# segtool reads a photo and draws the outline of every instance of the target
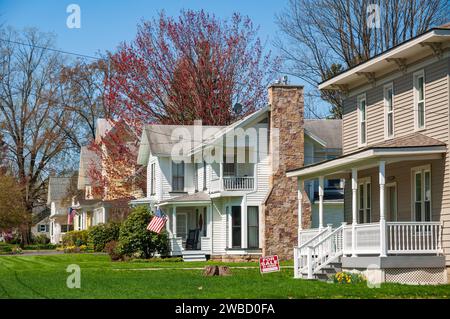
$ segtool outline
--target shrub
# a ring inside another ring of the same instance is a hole
[[[113,240],[107,243],[106,244],[104,248],[110,257],[112,261],[116,261],[121,260],[123,259],[123,255],[122,255],[118,246],[118,242]]]
[[[104,251],[106,243],[113,241],[117,241],[119,238],[120,224],[116,222],[112,222],[107,224],[101,224],[91,227],[88,232],[88,240],[89,244],[92,244],[93,250],[99,252]]]
[[[119,241],[119,246],[120,252],[124,255],[137,258],[148,258],[153,257],[156,252],[158,252],[162,255],[166,255],[168,252],[168,237],[165,231],[158,235],[147,230],[146,228],[151,218],[151,214],[144,205],[135,208],[126,219],[120,228]]]
[[[88,231],[86,230],[82,230],[80,231],[70,231],[68,232],[64,235],[62,240],[63,246],[74,246],[78,247],[82,245],[87,245],[88,243]]]
[[[50,242],[50,240],[46,235],[42,234],[37,234],[33,239],[33,243],[35,244],[42,245],[49,244]]]

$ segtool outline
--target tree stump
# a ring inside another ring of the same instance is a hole
[[[225,266],[205,266],[203,273],[204,276],[227,276],[231,275],[231,271],[230,271],[229,267]]]
[[[219,276],[227,276],[231,275],[231,271],[229,267],[227,266],[221,266],[217,267],[219,268]]]

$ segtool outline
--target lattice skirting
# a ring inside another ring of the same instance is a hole
[[[447,274],[445,268],[384,268],[385,278],[385,282],[391,282],[407,284],[443,284],[447,283]]]

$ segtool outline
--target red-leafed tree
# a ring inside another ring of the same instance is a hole
[[[261,42],[257,35],[258,29],[254,27],[249,18],[235,13],[230,20],[221,20],[203,11],[182,11],[177,19],[160,14],[158,18],[145,22],[138,26],[138,34],[131,44],[122,44],[117,53],[111,56],[112,72],[106,82],[107,88],[107,102],[111,112],[125,120],[149,123],[153,122],[171,124],[190,124],[197,119],[202,119],[204,124],[213,125],[225,125],[263,105],[266,101],[266,88],[273,75],[273,68],[269,68],[270,62],[270,53],[264,54]],[[233,109],[234,103],[240,103],[242,107]]]
[[[266,101],[266,90],[275,73],[277,62],[270,58],[270,52],[263,52],[263,46],[257,35],[258,28],[254,27],[249,18],[235,13],[230,20],[221,20],[203,11],[189,11],[182,11],[178,18],[169,17],[161,12],[158,18],[140,24],[134,42],[122,44],[116,53],[110,55],[110,71],[105,83],[105,101],[108,111],[116,125],[125,125],[127,134],[133,135],[133,142],[139,138],[144,124],[152,123],[169,124],[192,124],[194,120],[201,119],[204,125],[227,125],[264,105]],[[119,169],[117,163],[125,163],[131,158],[136,159],[135,154],[130,154],[131,148],[124,150],[120,142],[120,137],[116,134],[114,143],[103,142],[103,147],[108,149],[102,165],[108,167],[111,174],[90,172],[97,177],[102,176],[106,184],[120,180],[130,180],[130,170]],[[92,148],[103,149],[98,145]]]

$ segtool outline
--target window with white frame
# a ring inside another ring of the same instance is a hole
[[[151,168],[150,173],[151,173],[150,186],[150,195],[155,195],[156,176],[155,174],[156,174],[155,170],[156,164],[154,163],[151,164]]]
[[[358,108],[358,120],[359,124],[358,128],[359,138],[359,145],[365,145],[367,141],[367,116],[366,107],[367,109],[366,100],[366,96],[367,95],[363,94],[358,96],[357,100]]]
[[[425,99],[425,86],[424,73],[422,69],[421,71],[415,72],[413,77],[414,85],[414,109],[415,129],[418,130],[425,128],[425,116],[426,112]]]
[[[385,137],[386,139],[391,138],[394,136],[394,119],[393,90],[393,84],[391,83],[384,86],[384,96],[385,118]]]
[[[371,181],[369,177],[367,178],[363,178],[358,180],[358,223],[370,223],[371,221]]]
[[[44,224],[39,224],[38,227],[38,232],[48,232],[48,225]]]
[[[414,206],[413,208],[415,221],[431,221],[431,168],[427,165],[428,166],[417,167],[412,169],[413,186],[413,190]]]
[[[172,164],[172,191],[176,192],[177,191],[181,192],[184,191],[184,173],[185,175],[184,168],[184,161],[178,162],[173,161]]]

